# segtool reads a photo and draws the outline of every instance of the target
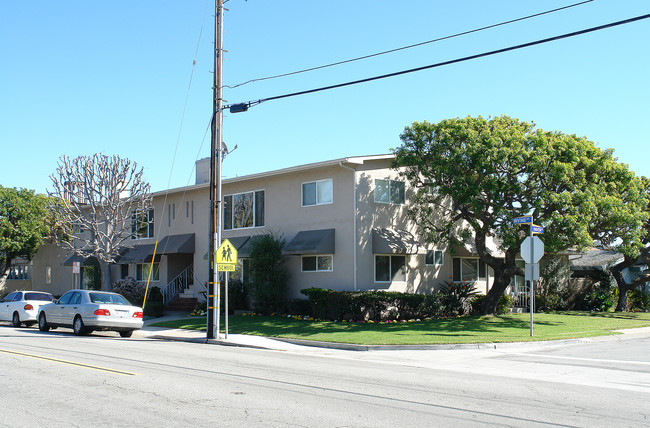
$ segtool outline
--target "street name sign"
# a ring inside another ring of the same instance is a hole
[[[513,219],[513,224],[527,224],[532,223],[532,216],[524,216],[522,217],[518,217]]]
[[[543,234],[544,232],[544,226],[532,225],[532,233]]]

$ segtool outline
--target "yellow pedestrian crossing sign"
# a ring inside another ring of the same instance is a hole
[[[238,258],[238,254],[236,249],[228,239],[225,239],[216,251],[215,259],[218,266],[218,271],[235,271],[236,266]]]

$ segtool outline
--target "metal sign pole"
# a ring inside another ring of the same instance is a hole
[[[533,337],[533,326],[534,294],[534,280],[531,274],[530,283],[530,336]],[[530,252],[530,259],[532,263],[534,256],[534,248],[533,231],[534,219],[531,213],[530,234],[531,241]],[[532,272],[535,269],[531,269]]]
[[[224,312],[225,324],[225,339],[228,339],[228,314],[229,308],[228,303],[229,271],[225,273],[225,308]]]

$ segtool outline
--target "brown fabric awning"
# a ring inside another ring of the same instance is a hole
[[[290,242],[286,244],[283,250],[283,254],[291,255],[310,254],[334,254],[335,250],[335,229],[321,229],[323,230],[300,231],[296,235]]]
[[[172,235],[164,237],[158,244],[156,251],[156,259],[161,255],[178,254],[193,254],[195,247],[195,233],[190,234]],[[122,264],[150,262],[154,252],[155,244],[144,244],[137,245],[129,249],[124,255],[119,258],[118,263]]]

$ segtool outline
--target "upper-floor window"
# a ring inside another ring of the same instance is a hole
[[[332,179],[327,179],[318,181],[303,183],[302,186],[302,206],[309,206],[325,204],[329,204],[333,202],[333,183]]]
[[[154,236],[154,210],[152,209],[146,213],[139,211],[133,214],[132,219],[132,239],[137,239],[150,238]]]
[[[405,182],[386,179],[376,179],[375,182],[374,201],[379,203],[398,204],[405,204]]]
[[[264,190],[229,195],[224,197],[224,222],[223,226],[224,230],[258,227],[264,226]]]
[[[427,252],[425,256],[425,265],[443,265],[443,256],[444,254],[442,250],[427,250]]]

